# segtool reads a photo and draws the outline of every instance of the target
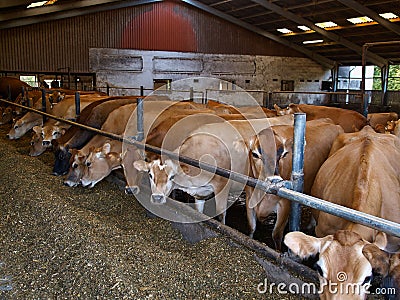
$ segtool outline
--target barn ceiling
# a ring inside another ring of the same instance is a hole
[[[361,65],[362,46],[369,43],[367,62],[380,66],[400,63],[400,0],[244,0],[181,0],[183,2],[193,6],[255,32],[301,52],[322,64],[331,67],[336,64],[341,65]],[[117,1],[113,0],[57,0],[54,4],[33,8],[26,8],[33,0],[2,0],[0,4],[0,29],[15,27],[102,11],[155,2],[160,0]],[[384,42],[378,45],[370,45],[370,43]],[[358,20],[352,19],[362,17],[362,23]]]

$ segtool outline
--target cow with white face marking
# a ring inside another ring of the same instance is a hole
[[[249,165],[246,147],[243,140],[270,126],[280,124],[293,124],[293,116],[247,120],[236,120],[219,123],[206,124],[193,131],[174,152],[191,158],[209,163],[209,164],[244,174],[249,174]],[[151,202],[164,203],[167,197],[174,188],[182,190],[195,197],[198,211],[202,211],[204,204],[204,198],[215,192],[216,212],[222,222],[225,222],[228,195],[229,191],[241,191],[246,188],[241,184],[211,173],[167,159],[163,159],[150,162],[140,161],[134,162],[134,167],[140,171],[145,171],[149,172],[152,189]],[[179,130],[171,132],[170,139],[174,139],[174,133],[178,134]],[[246,193],[246,197],[252,197],[251,193]],[[175,139],[181,139],[181,136],[176,136]]]

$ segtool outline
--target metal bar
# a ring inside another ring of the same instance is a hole
[[[75,119],[77,119],[79,117],[80,113],[80,94],[79,92],[75,92],[75,115],[76,113]]]
[[[305,143],[306,113],[294,113],[294,140],[292,156],[292,172],[291,177],[293,191],[303,192],[304,180],[304,153]],[[301,207],[300,203],[296,202],[291,202],[291,212],[289,222],[289,231],[300,231],[301,213]]]
[[[135,146],[140,149],[144,149],[159,154],[167,155],[173,159],[191,165],[230,179],[262,190],[267,193],[271,193],[305,205],[345,219],[354,222],[373,228],[394,236],[400,237],[400,224],[390,221],[345,207],[314,197],[303,194],[289,189],[291,186],[291,181],[285,181],[281,178],[277,176],[270,177],[265,181],[261,181],[251,177],[225,169],[221,168],[183,156],[181,156],[176,153],[136,141],[131,138],[124,138],[123,136],[107,132],[68,120],[53,116],[47,113],[6,100],[0,99],[2,102],[19,107],[25,108],[28,110],[71,125],[77,126],[104,136]]]
[[[135,138],[136,141],[142,141],[144,138],[144,98],[140,97],[138,97],[137,100],[137,109],[136,107],[137,115],[137,134]]]
[[[381,79],[382,87],[381,104],[384,108],[385,107],[388,105],[387,93],[388,83],[389,69],[389,65],[387,65],[381,68]]]
[[[366,101],[365,92],[365,77],[366,69],[365,71],[366,63],[366,56],[369,45],[364,44],[362,48],[362,74],[361,91],[361,95],[362,111],[364,116],[367,117],[368,113],[368,101]]]
[[[314,197],[296,192],[292,190],[285,188],[280,188],[277,193],[278,196],[283,197],[292,201],[295,201],[307,206],[345,219],[350,221],[364,225],[368,227],[373,228],[391,235],[395,236],[400,237],[400,224],[395,222],[390,221],[371,215],[355,210],[348,208]]]

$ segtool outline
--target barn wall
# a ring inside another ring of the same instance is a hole
[[[295,91],[319,91],[321,87],[321,81],[329,79],[330,72],[308,58],[300,58],[253,55],[231,55],[182,52],[111,49],[101,48],[91,48],[90,53],[90,71],[96,73],[98,88],[104,91],[107,85],[111,87],[110,93],[115,95],[126,94],[138,95],[138,87],[143,86],[148,94],[153,87],[153,79],[172,80],[172,89],[183,89],[188,92],[171,95],[173,99],[189,99],[189,88],[193,87],[195,91],[202,91],[210,98],[236,105],[251,105],[249,97],[244,93],[237,93],[240,88],[250,91],[251,96],[260,104],[265,104],[268,91],[281,91],[281,80],[293,80]],[[287,104],[291,102],[312,103],[319,104],[326,103],[328,99],[321,95],[309,95],[288,93],[274,95],[274,103]],[[204,77],[217,79],[205,87],[200,84],[204,81],[185,81],[185,87],[173,82],[179,80],[193,77]],[[233,92],[229,84],[226,91],[205,91],[204,88],[220,90],[219,80],[234,82],[237,87]],[[201,97],[199,92],[194,97]]]
[[[285,56],[303,57],[303,55],[270,40],[185,4],[178,2],[162,2],[96,13],[8,29],[0,30],[0,70],[37,71],[56,71],[60,68],[70,67],[70,72],[89,72],[89,48],[112,48],[193,52]]]

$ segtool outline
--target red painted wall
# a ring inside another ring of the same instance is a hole
[[[150,10],[137,15],[125,27],[121,41],[121,48],[152,50],[161,50],[174,51],[193,52],[197,50],[196,36],[191,23],[185,16],[181,14],[179,10],[180,6],[172,2],[163,2],[163,5],[154,5]]]

